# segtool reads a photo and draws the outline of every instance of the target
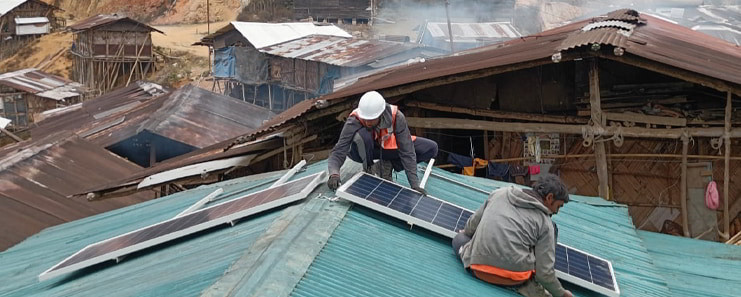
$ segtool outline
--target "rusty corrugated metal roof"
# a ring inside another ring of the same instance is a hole
[[[352,39],[334,36],[318,35],[315,35],[261,48],[258,50],[264,53],[288,58],[292,58],[320,62],[338,66],[351,67],[355,67],[369,64],[381,58],[396,54],[417,47],[412,44],[375,40]]]
[[[80,109],[56,116],[40,122],[37,127],[31,129],[32,138],[41,137],[62,131],[78,134],[95,143],[104,147],[112,145],[135,135],[144,130],[199,148],[241,135],[259,126],[275,114],[265,108],[237,100],[233,98],[210,92],[191,85],[172,91],[155,84],[143,82],[136,82],[130,86],[120,89],[84,103]]]
[[[59,140],[55,135],[50,138],[20,143],[4,147],[0,152],[0,234],[0,250],[4,250],[47,227],[74,220],[151,199],[144,193],[129,196],[125,198],[92,203],[82,199],[70,199],[68,196],[92,186],[99,185],[139,171],[140,167],[119,157],[103,148],[77,137]]]
[[[421,81],[485,69],[536,61],[548,62],[553,54],[560,50],[564,41],[572,35],[582,33],[585,26],[598,21],[605,21],[604,16],[570,24],[532,35],[492,45],[461,52],[455,55],[427,60],[423,63],[398,66],[361,79],[353,85],[322,97],[302,102],[278,115],[250,134],[255,135],[270,131],[286,122],[297,118],[314,108],[314,103],[318,100],[346,99],[373,90],[379,90]],[[648,15],[620,10],[610,15],[623,16],[623,20],[632,20],[636,18],[646,23],[636,27],[626,41],[619,38],[606,40],[625,45],[625,55],[629,54],[681,69],[734,85],[738,88],[741,83],[739,72],[741,68],[741,47],[729,43],[723,40]]]
[[[74,31],[82,31],[114,23],[121,21],[126,21],[134,23],[138,26],[146,27],[151,31],[155,31],[164,34],[163,32],[155,28],[125,16],[101,14],[83,20],[68,27],[70,29]]]
[[[564,40],[558,49],[559,51],[566,50],[592,44],[609,45],[616,47],[625,48],[630,37],[636,28],[645,24],[644,20],[640,18],[636,11],[623,9],[609,13],[607,17],[600,17],[592,19],[592,21],[581,28],[581,30],[571,34]]]
[[[0,84],[21,91],[36,95],[42,97],[57,100],[63,100],[66,98],[81,96],[84,92],[82,85],[64,78],[41,71],[34,68],[30,68],[6,73],[0,75]]]
[[[267,109],[226,96],[210,92],[192,85],[188,85],[173,92],[156,98],[132,109],[128,112],[115,114],[108,117],[106,122],[98,122],[103,126],[91,126],[82,133],[91,132],[86,138],[104,147],[111,145],[135,135],[145,130],[170,139],[176,140],[197,148],[202,148],[224,140],[239,136],[258,127],[266,120],[275,115]],[[118,122],[122,116],[124,121]]]
[[[39,4],[52,8],[56,10],[61,10],[59,7],[46,3],[42,1],[34,0],[4,0],[0,1],[0,16],[4,15],[11,11],[22,4],[26,2],[32,1]]]
[[[172,90],[153,83],[143,82],[137,81],[126,87],[120,88],[91,100],[85,101],[80,107],[67,112],[56,113],[36,124],[37,126],[32,128],[30,132],[33,139],[38,139],[63,131],[67,131],[71,133],[78,130],[89,129],[98,123],[104,123],[120,117],[120,114],[128,112],[150,100],[171,92]]]

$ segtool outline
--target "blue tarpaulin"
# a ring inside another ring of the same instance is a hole
[[[214,49],[214,59],[213,76],[221,78],[235,78],[235,64],[234,47],[223,47],[225,48]]]

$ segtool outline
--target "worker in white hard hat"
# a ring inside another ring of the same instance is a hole
[[[374,90],[366,93],[362,96],[356,109],[352,111],[344,125],[338,141],[332,151],[328,161],[329,178],[328,185],[332,190],[336,190],[340,184],[340,168],[344,162],[346,157],[363,164],[364,170],[378,175],[387,180],[392,180],[392,170],[399,171],[404,170],[411,188],[425,194],[427,193],[419,186],[416,164],[420,162],[426,162],[437,155],[438,148],[436,142],[422,137],[411,136],[404,114],[395,105],[387,104],[383,96]]]

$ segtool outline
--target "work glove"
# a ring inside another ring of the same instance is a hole
[[[328,187],[333,191],[335,191],[340,185],[340,176],[337,174],[331,174],[327,182]]]
[[[412,189],[420,193],[424,196],[427,196],[427,192],[424,189],[419,186],[413,186]]]

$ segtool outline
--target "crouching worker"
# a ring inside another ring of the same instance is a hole
[[[354,161],[362,163],[365,171],[376,174],[387,180],[392,180],[392,170],[399,171],[404,170],[406,174],[410,187],[422,193],[426,194],[419,184],[417,173],[416,164],[420,162],[427,162],[437,154],[437,144],[433,141],[426,138],[411,136],[404,114],[394,105],[387,104],[382,95],[375,91],[364,93],[357,107],[350,115],[345,122],[338,141],[334,147],[328,160],[328,169],[330,176],[328,183],[329,189],[336,190],[340,184],[340,168],[348,155]],[[374,159],[381,162],[374,163]]]
[[[546,174],[533,184],[532,189],[523,189],[512,187],[502,188],[492,192],[487,200],[468,220],[464,230],[456,235],[452,242],[454,251],[460,258],[465,268],[477,278],[490,283],[511,288],[522,295],[530,297],[541,296],[570,297],[573,293],[564,289],[556,277],[554,268],[557,231],[556,226],[551,219],[551,215],[556,214],[563,205],[570,200],[563,182],[554,174]]]

